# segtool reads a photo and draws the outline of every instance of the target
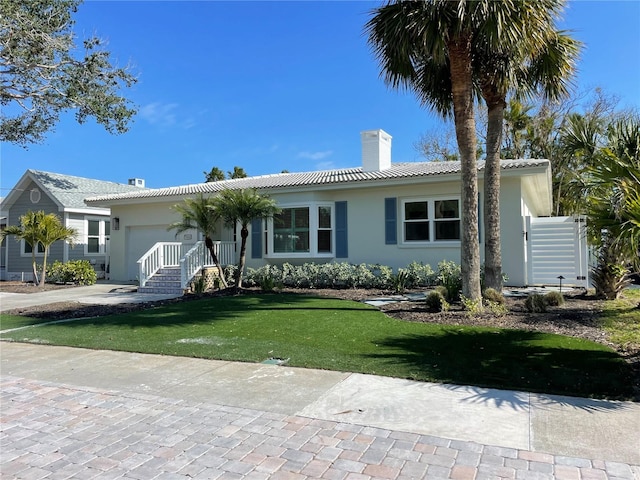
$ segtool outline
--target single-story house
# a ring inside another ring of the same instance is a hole
[[[0,204],[4,225],[20,225],[20,217],[28,211],[42,211],[58,215],[65,226],[75,228],[78,232],[73,249],[67,242],[56,242],[51,247],[47,262],[87,259],[94,267],[100,279],[108,275],[109,243],[112,227],[109,207],[89,206],[84,200],[88,196],[144,191],[144,181],[140,179],[130,179],[128,184],[122,184],[61,174],[28,169]],[[31,246],[22,240],[17,242],[12,236],[8,236],[2,244],[0,266],[4,268],[0,271],[3,280],[17,280],[32,281]],[[35,255],[41,259],[44,249],[39,244]]]
[[[362,131],[362,167],[295,173],[284,173],[156,189],[134,190],[119,194],[96,195],[86,199],[88,205],[111,209],[112,222],[118,222],[119,230],[112,228],[110,258],[111,278],[124,281],[139,279],[142,285],[160,267],[157,259],[161,256],[183,257],[201,238],[197,232],[187,232],[178,236],[166,226],[181,219],[171,206],[200,194],[212,196],[225,189],[254,189],[273,198],[283,211],[275,220],[254,221],[251,227],[246,266],[255,268],[268,264],[319,262],[341,262],[379,264],[401,268],[416,260],[435,267],[444,259],[460,262],[461,179],[459,162],[429,162],[391,163],[391,136],[382,130]],[[548,218],[552,213],[551,167],[549,160],[502,160],[501,189],[501,226],[503,269],[510,285],[558,284],[557,276],[563,275],[565,284],[586,284],[586,263],[582,263],[584,245],[576,222],[570,217]],[[236,232],[220,224],[216,238],[222,263],[235,263],[237,259]],[[152,248],[158,241],[179,249],[173,254],[159,250],[152,254]],[[479,192],[483,191],[484,162],[478,162]],[[140,260],[155,259],[152,271],[143,272]],[[481,224],[480,229],[481,252],[484,236]],[[484,215],[492,213],[480,211],[480,224]]]

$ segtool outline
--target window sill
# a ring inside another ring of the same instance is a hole
[[[454,241],[445,241],[427,242],[405,243],[398,244],[398,248],[406,249],[429,248],[459,248],[462,243],[458,240]]]
[[[306,259],[315,258],[324,258],[322,259],[331,258],[335,258],[335,255],[332,253],[313,253],[309,252],[305,253],[296,253],[292,252],[290,253],[275,253],[266,255],[262,258],[271,259],[298,259],[302,258]]]

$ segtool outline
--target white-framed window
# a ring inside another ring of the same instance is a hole
[[[85,254],[90,255],[101,255],[105,254],[107,245],[110,235],[110,220],[96,217],[94,218],[88,216],[85,220]]]
[[[456,198],[429,199],[420,198],[416,199],[406,199],[402,201],[403,244],[452,241],[459,241],[461,237],[460,199]]]
[[[265,254],[278,257],[297,256],[328,256],[333,254],[334,248],[334,223],[333,206],[329,204],[309,204],[305,205],[283,206],[279,214],[275,215],[270,221],[266,222],[265,238]]]
[[[317,206],[318,212],[317,246],[318,253],[333,253],[333,244],[332,239],[333,235],[332,208],[326,205]]]
[[[273,217],[273,247],[274,253],[310,253],[310,216],[309,207],[296,207],[294,208],[283,208],[281,212]]]

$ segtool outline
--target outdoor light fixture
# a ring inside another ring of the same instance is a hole
[[[114,217],[112,221],[112,229],[115,230],[119,230],[120,228],[120,221],[119,217]]]
[[[559,280],[559,285],[560,293],[562,293],[562,280],[566,278],[565,277],[561,275],[557,277]]]

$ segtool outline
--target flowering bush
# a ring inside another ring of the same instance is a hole
[[[92,265],[86,260],[80,260],[70,261],[63,263],[56,260],[47,270],[47,281],[51,283],[71,283],[79,285],[91,285],[96,283],[97,279],[97,275]]]

